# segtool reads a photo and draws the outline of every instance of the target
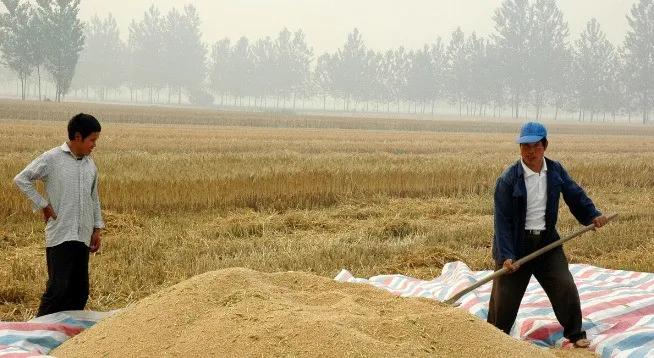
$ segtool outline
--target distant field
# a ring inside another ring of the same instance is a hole
[[[332,277],[343,267],[360,276],[397,272],[431,279],[447,261],[462,260],[475,269],[491,268],[492,194],[495,179],[504,167],[518,158],[517,146],[513,141],[519,122],[500,123],[470,119],[365,119],[254,113],[229,113],[213,111],[82,104],[46,104],[3,101],[0,106],[0,238],[0,320],[27,320],[35,311],[46,280],[42,223],[10,180],[38,154],[65,141],[65,120],[79,110],[97,114],[104,126],[94,157],[101,174],[101,201],[108,228],[104,233],[104,252],[91,258],[92,290],[89,309],[115,309],[196,274],[220,268],[239,266],[263,271],[302,270]],[[566,246],[571,260],[605,267],[654,272],[654,126],[637,125],[550,123],[549,157],[562,162],[591,195],[602,212],[619,212],[620,219],[595,233],[587,234]],[[563,234],[577,225],[563,206],[559,228]]]

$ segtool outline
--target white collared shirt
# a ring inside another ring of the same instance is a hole
[[[50,202],[58,219],[49,219],[46,225],[46,246],[50,247],[58,245],[66,241],[79,241],[89,245],[93,228],[104,228],[104,223],[102,218],[97,188],[98,184],[97,169],[93,161],[88,155],[78,159],[74,156],[66,142],[65,143],[44,153],[32,162],[13,179],[16,184],[33,203],[34,211],[45,208]],[[42,180],[45,185],[47,200],[39,194],[34,184],[34,180]]]
[[[521,163],[524,171],[524,177],[527,194],[527,203],[525,229],[528,230],[545,230],[545,214],[547,198],[547,166],[545,160],[543,160],[543,165],[539,174],[531,170],[521,159]]]

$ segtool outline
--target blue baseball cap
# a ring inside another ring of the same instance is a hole
[[[535,122],[526,122],[521,127],[519,136],[516,140],[516,143],[522,144],[539,142],[542,139],[547,137],[547,131],[545,127],[541,123]]]

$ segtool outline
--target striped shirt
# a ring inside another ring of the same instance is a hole
[[[67,241],[80,241],[89,246],[93,229],[104,227],[98,194],[98,177],[97,168],[91,158],[87,156],[76,158],[66,143],[44,153],[32,162],[13,179],[16,184],[33,203],[34,211],[44,209],[50,202],[58,219],[49,218],[45,230],[47,247],[52,247]],[[34,180],[41,180],[45,185],[47,199],[40,195],[34,184]]]

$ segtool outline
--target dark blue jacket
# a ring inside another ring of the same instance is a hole
[[[492,253],[496,263],[501,264],[507,259],[517,260],[526,255],[525,248],[525,231],[527,195],[524,179],[524,170],[519,159],[515,164],[506,169],[497,180],[494,197],[494,233]],[[601,214],[595,207],[592,201],[577,183],[573,181],[560,163],[545,158],[547,169],[547,198],[545,216],[546,235],[544,245],[560,239],[556,229],[559,205],[559,199],[562,193],[565,202],[576,219],[583,225],[590,225],[593,219]]]

